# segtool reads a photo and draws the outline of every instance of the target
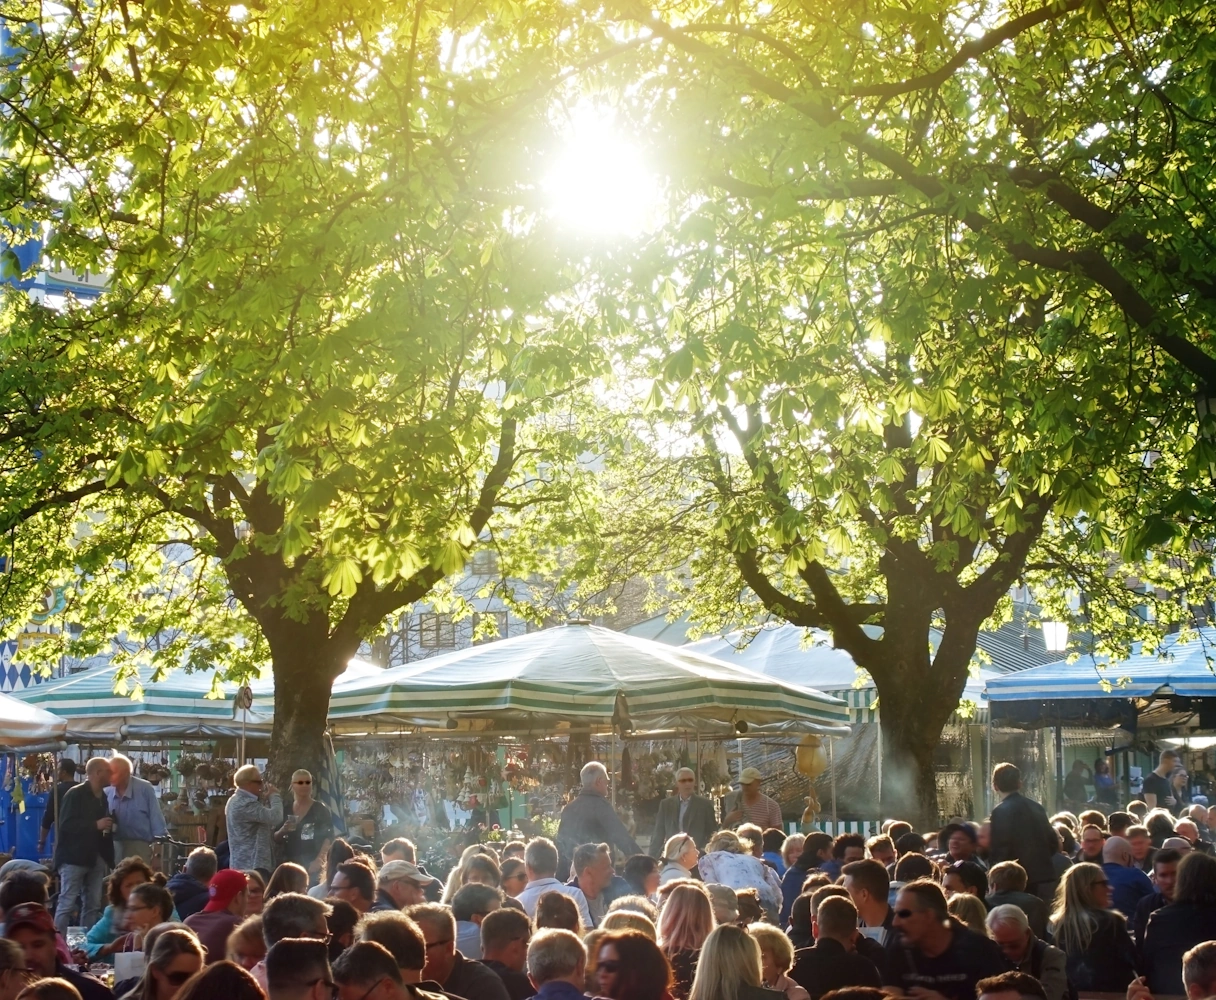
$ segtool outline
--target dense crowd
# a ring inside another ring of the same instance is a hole
[[[583,768],[581,792],[564,810],[557,837],[468,847],[444,882],[426,873],[408,839],[389,840],[376,856],[328,833],[308,790],[312,777],[297,771],[293,823],[255,768],[238,771],[235,809],[246,821],[229,824],[229,857],[258,861],[307,815],[318,829],[306,839],[324,853],[268,867],[224,867],[214,851],[199,847],[167,884],[138,854],[122,858],[105,879],[106,904],[92,921],[82,953],[71,954],[47,906],[47,875],[27,862],[0,867],[0,999],[251,1000],[439,1000],[577,1000],[587,995],[615,1000],[1008,1000],[1062,1000],[1113,992],[1132,1000],[1216,996],[1216,870],[1206,808],[1169,795],[1167,782],[1148,800],[1049,815],[1021,791],[1018,769],[1003,763],[992,774],[999,803],[982,823],[959,819],[932,833],[889,820],[880,835],[793,835],[752,822],[773,816],[757,771],[744,770],[741,791],[727,800],[722,829],[686,768],[658,813],[651,855],[641,852],[608,803],[608,772],[595,761]],[[73,965],[142,952],[144,972],[112,990]],[[102,768],[90,760],[82,787],[99,795]]]

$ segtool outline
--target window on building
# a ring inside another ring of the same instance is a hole
[[[419,643],[422,648],[429,649],[455,648],[456,644],[455,624],[450,614],[428,613],[422,613],[419,617]]]
[[[485,576],[498,576],[499,568],[498,554],[495,549],[478,549],[473,556],[471,567],[471,571],[474,575]]]
[[[503,611],[475,613],[473,620],[474,626],[474,642],[479,643],[493,641],[500,638],[506,638],[508,634],[508,613]],[[489,629],[491,620],[496,633],[492,635],[479,635],[482,629]]]

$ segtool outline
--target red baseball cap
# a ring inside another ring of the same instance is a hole
[[[28,927],[44,933],[56,935],[56,928],[52,916],[44,906],[38,903],[23,903],[7,911],[5,915],[5,933],[10,934],[21,927]]]
[[[233,869],[223,869],[216,873],[209,885],[209,900],[203,908],[203,912],[215,912],[227,909],[230,904],[247,886],[247,878],[241,871]]]

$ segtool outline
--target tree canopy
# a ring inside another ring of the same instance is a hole
[[[161,667],[216,665],[236,677],[272,660],[276,677],[275,758],[286,769],[315,759],[333,678],[388,614],[428,595],[481,544],[510,546],[510,521],[530,505],[563,502],[580,489],[578,397],[604,369],[604,356],[581,322],[566,248],[538,223],[529,178],[553,137],[546,104],[531,96],[549,64],[511,64],[538,26],[509,6],[277,3],[242,6],[115,0],[58,10],[5,0],[3,16],[13,34],[0,123],[0,197],[11,243],[45,231],[47,258],[109,277],[98,303],[59,308],[13,293],[5,297],[0,388],[5,485],[0,520],[17,567],[3,586],[4,611],[16,620],[49,582],[69,587],[63,620],[82,624],[74,649],[98,649],[122,632]]]

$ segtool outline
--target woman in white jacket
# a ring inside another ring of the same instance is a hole
[[[707,845],[707,853],[700,859],[698,866],[702,879],[707,883],[720,883],[736,890],[751,888],[757,889],[762,907],[775,919],[780,910],[782,899],[781,883],[774,870],[761,860],[746,852],[739,838],[733,831],[721,830],[714,834]]]

